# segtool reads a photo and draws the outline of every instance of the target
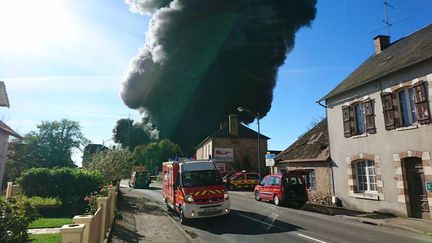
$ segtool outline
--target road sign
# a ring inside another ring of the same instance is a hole
[[[274,154],[266,154],[265,156],[266,162],[266,166],[274,166],[275,162],[274,159],[276,155]]]

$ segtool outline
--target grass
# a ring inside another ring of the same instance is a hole
[[[61,234],[31,234],[30,237],[31,242],[36,243],[61,243]]]
[[[39,206],[58,206],[62,205],[62,201],[56,198],[51,198],[33,197],[27,197],[23,196],[21,199],[21,200],[28,201],[31,205],[36,207]]]
[[[41,228],[58,228],[66,224],[71,224],[73,223],[71,218],[39,218],[39,219],[31,223],[28,228],[32,229]]]

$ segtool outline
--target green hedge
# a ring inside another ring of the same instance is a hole
[[[55,169],[43,168],[32,168],[24,173],[18,180],[18,182],[22,188],[23,193],[28,197],[38,196],[39,197],[51,197],[60,199],[63,203],[63,207],[73,207],[77,213],[81,213],[85,210],[86,204],[84,200],[85,196],[100,189],[102,185],[102,176],[98,172],[75,168],[59,168]]]

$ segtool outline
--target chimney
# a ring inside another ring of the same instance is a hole
[[[374,38],[375,52],[376,54],[379,53],[390,45],[390,36],[383,35],[379,35],[375,37]]]
[[[238,136],[238,118],[237,114],[230,114],[229,117],[229,134],[232,136]]]

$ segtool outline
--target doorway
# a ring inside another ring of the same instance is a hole
[[[414,157],[410,157],[403,160],[407,184],[409,201],[408,205],[409,213],[408,212],[409,217],[426,219],[430,219],[429,207],[427,197],[427,192],[425,186],[425,182],[422,162],[421,158]]]

